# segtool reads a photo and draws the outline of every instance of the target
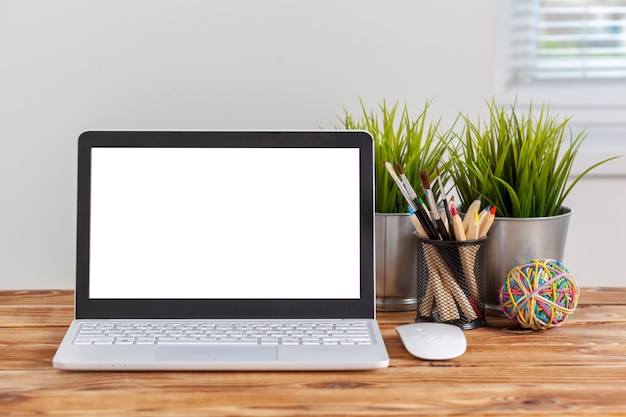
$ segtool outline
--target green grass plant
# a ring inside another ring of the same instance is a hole
[[[570,117],[562,118],[544,104],[539,111],[534,111],[532,103],[527,111],[517,111],[513,103],[508,110],[495,104],[495,100],[488,104],[489,114],[488,119],[472,122],[467,116],[461,115],[464,125],[457,141],[450,142],[449,150],[451,167],[450,174],[457,190],[462,210],[466,210],[473,200],[481,194],[483,204],[496,205],[498,217],[521,218],[546,217],[560,214],[565,199],[576,184],[591,170],[617,157],[609,158],[594,164],[570,181],[571,170],[578,151],[586,136],[585,129],[574,135],[569,126]]]
[[[422,111],[416,117],[412,117],[405,103],[401,108],[398,103],[388,106],[386,102],[379,104],[378,111],[368,110],[361,100],[361,114],[354,116],[344,108],[343,117],[337,116],[342,124],[337,128],[368,131],[374,137],[375,169],[375,209],[377,213],[407,213],[407,204],[384,165],[385,161],[400,165],[418,195],[424,197],[419,174],[420,170],[427,170],[431,177],[431,185],[437,199],[440,193],[436,181],[436,166],[442,166],[445,152],[451,137],[450,132],[440,133],[440,120],[431,121],[427,119],[430,102],[426,103]],[[447,183],[446,170],[442,170],[442,180]]]

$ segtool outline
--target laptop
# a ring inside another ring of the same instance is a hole
[[[77,260],[74,318],[53,359],[53,367],[69,370],[350,370],[388,367],[389,358],[375,318],[373,148],[372,136],[363,131],[86,131],[78,139]]]

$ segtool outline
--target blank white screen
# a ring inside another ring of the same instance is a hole
[[[360,298],[359,149],[344,148],[93,148],[92,153],[90,240],[90,298],[279,298]]]

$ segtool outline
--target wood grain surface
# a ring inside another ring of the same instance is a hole
[[[71,291],[0,291],[0,415],[32,416],[36,415],[65,416],[403,416],[430,415],[626,415],[626,288],[583,288],[578,308],[562,326],[544,331],[521,330],[505,317],[488,317],[488,327],[465,331],[469,347],[464,355],[451,361],[423,361],[410,356],[393,330],[396,325],[413,322],[416,312],[385,312],[377,315],[391,360],[389,368],[370,371],[342,372],[69,372],[52,369],[51,360],[73,316],[73,295]]]

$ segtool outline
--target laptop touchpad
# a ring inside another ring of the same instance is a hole
[[[233,361],[268,361],[277,360],[277,348],[272,346],[162,346],[157,349],[156,356],[156,360],[160,361],[175,362],[224,361],[228,362]]]

